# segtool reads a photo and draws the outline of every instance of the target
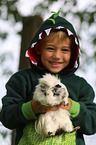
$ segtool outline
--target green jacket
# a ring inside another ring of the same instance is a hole
[[[16,128],[17,133],[16,140],[16,144],[18,143],[22,135],[23,129],[26,123],[28,123],[29,120],[34,119],[32,120],[37,119],[31,111],[30,106],[29,105],[30,115],[32,117],[28,117],[31,118],[28,120],[25,118],[22,112],[22,104],[26,103],[27,102],[31,102],[29,101],[33,99],[32,98],[35,87],[38,83],[38,79],[42,77],[42,75],[46,73],[47,72],[46,70],[42,70],[33,65],[33,67],[29,69],[25,69],[19,72],[18,72],[11,77],[6,86],[7,90],[7,95],[2,99],[3,103],[3,107],[1,113],[1,120],[4,126],[10,129],[14,129]],[[74,73],[70,72],[63,74],[65,73],[60,72],[59,75],[59,76],[64,84],[65,84],[68,89],[69,93],[69,97],[73,100],[80,103],[80,110],[79,115],[72,119],[72,120],[74,127],[76,126],[80,126],[80,128],[77,132],[76,141],[77,145],[84,145],[83,134],[90,135],[96,133],[96,104],[93,103],[94,95],[93,89],[92,88],[84,79],[77,76]]]
[[[79,42],[75,31],[71,23],[70,23],[65,19],[57,15],[57,13],[53,15],[42,24],[40,28],[37,32],[32,41],[27,51],[27,53],[32,63],[31,64],[31,68],[22,70],[16,73],[11,77],[6,85],[6,87],[7,91],[6,96],[4,96],[2,100],[2,104],[3,104],[0,116],[2,124],[6,127],[10,129],[16,129],[16,134],[17,132],[16,139],[16,145],[17,145],[20,140],[22,136],[24,127],[31,121],[35,121],[37,117],[34,114],[32,110],[31,103],[31,102],[35,88],[35,86],[39,83],[38,80],[40,78],[46,73],[51,73],[43,67],[40,61],[40,58],[36,55],[35,48],[35,44],[37,43],[38,39],[41,39],[40,36],[44,30],[49,31],[50,28],[56,28],[60,26],[63,27],[69,31],[73,34],[76,40],[77,45],[76,54],[77,57],[78,55]],[[74,74],[77,69],[79,66],[79,58],[76,57],[74,65],[71,65],[71,68],[69,68],[65,69],[58,73],[58,77],[62,80],[60,81],[65,84],[67,88],[69,93],[69,97],[73,100],[72,103],[73,104],[70,110],[69,109],[72,118],[72,122],[74,126],[75,127],[80,125],[80,129],[77,131],[76,136],[76,145],[85,145],[84,141],[83,134],[90,135],[96,133],[96,105],[93,101],[95,96],[94,92],[91,86],[82,78]],[[78,67],[74,67],[76,62]],[[33,64],[35,63],[36,65]],[[76,109],[73,108],[78,108]],[[78,112],[77,114],[75,113]]]

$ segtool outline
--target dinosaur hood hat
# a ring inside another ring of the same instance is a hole
[[[72,70],[73,69],[77,70],[77,69],[79,66],[79,56],[78,58],[79,52],[79,41],[76,33],[73,26],[72,25],[72,24],[62,17],[59,16],[59,13],[61,9],[56,13],[57,12],[51,12],[54,13],[51,17],[44,21],[37,32],[32,40],[28,49],[26,53],[26,56],[30,58],[29,59],[32,61],[30,62],[36,65],[41,68],[43,68],[41,64],[40,56],[39,58],[38,55],[37,55],[35,47],[38,41],[38,40],[42,39],[42,33],[46,32],[47,36],[48,36],[51,30],[54,29],[66,29],[68,33],[68,35],[73,35],[74,39],[75,39],[76,47],[76,59],[73,66],[70,67],[72,68],[68,68],[68,70]]]

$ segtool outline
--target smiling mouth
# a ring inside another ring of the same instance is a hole
[[[50,61],[49,63],[53,66],[56,67],[60,66],[62,63],[63,62],[54,62]]]

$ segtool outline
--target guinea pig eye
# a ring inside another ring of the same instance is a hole
[[[61,85],[57,84],[53,89],[52,87],[53,96],[60,96],[61,89]]]
[[[52,89],[53,93],[58,93],[56,92],[60,91],[61,86],[58,84]]]
[[[56,96],[54,97],[61,95],[58,93],[54,93],[53,96]]]
[[[44,92],[45,90],[45,85],[41,85],[40,88],[41,86],[41,91]]]

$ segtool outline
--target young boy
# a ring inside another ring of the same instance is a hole
[[[92,102],[95,96],[92,88],[86,81],[86,80],[74,74],[77,69],[78,69],[79,65],[79,42],[75,31],[71,23],[70,23],[65,19],[59,16],[58,17],[58,13],[54,13],[50,18],[43,22],[43,23],[33,39],[29,48],[27,51],[27,55],[28,55],[31,61],[31,68],[22,70],[14,74],[10,79],[6,85],[7,92],[6,96],[2,98],[3,106],[1,112],[1,121],[6,128],[12,129],[16,129],[16,144],[22,145],[40,144],[49,145],[49,142],[45,141],[47,139],[40,141],[35,142],[34,140],[38,140],[35,135],[34,138],[34,133],[30,134],[31,142],[30,144],[25,136],[24,135],[25,143],[21,141],[24,134],[28,134],[24,130],[27,124],[34,123],[38,116],[38,114],[46,113],[48,111],[54,111],[58,109],[58,107],[65,109],[69,111],[71,115],[72,121],[74,127],[79,126],[81,127],[75,134],[75,140],[74,145],[85,145],[84,141],[83,134],[90,135],[96,133],[96,104]],[[61,105],[50,107],[42,106],[40,103],[32,100],[33,95],[35,87],[38,83],[38,79],[42,77],[45,73],[50,73],[56,75],[60,78],[62,83],[66,85],[67,89],[68,89],[69,95],[68,101],[69,105],[65,106],[63,102]],[[63,135],[60,144],[64,145],[64,137]],[[58,136],[55,141],[57,145]],[[66,145],[70,145],[67,142]]]

